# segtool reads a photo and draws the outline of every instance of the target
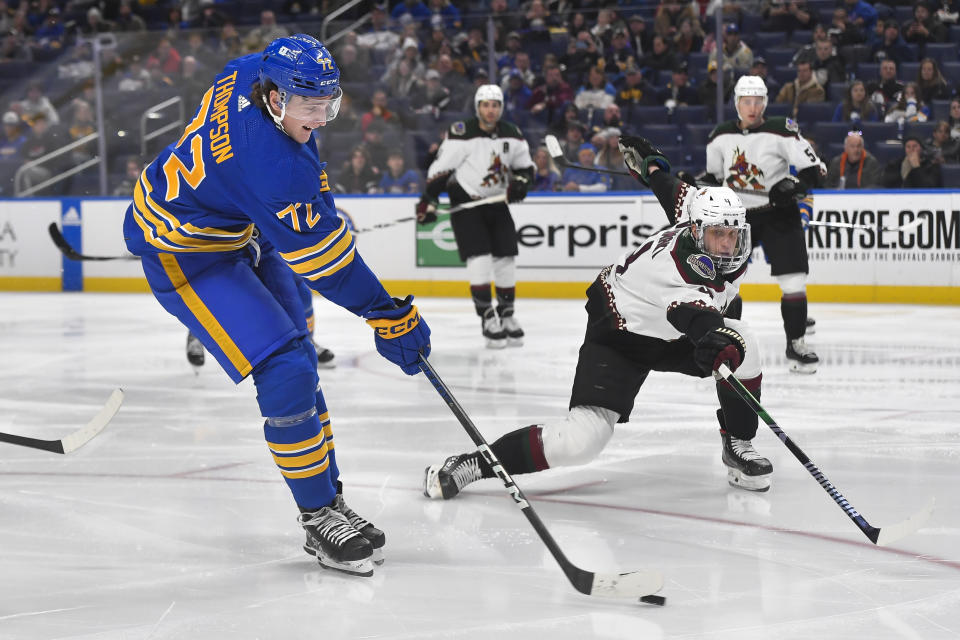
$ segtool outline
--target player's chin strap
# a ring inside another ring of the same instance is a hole
[[[286,99],[286,92],[280,89],[279,93],[281,106],[279,117],[275,114],[266,96],[262,96],[263,102],[267,106],[267,110],[278,129],[289,137],[291,137],[285,130],[282,125],[282,121],[285,115]]]

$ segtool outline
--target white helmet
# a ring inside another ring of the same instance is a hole
[[[732,273],[738,270],[749,258],[752,248],[750,234],[750,225],[746,221],[746,211],[738,195],[729,187],[705,187],[697,190],[689,204],[689,218],[696,228],[691,231],[699,249],[711,258],[722,273]],[[711,227],[737,228],[737,241],[732,255],[719,255],[709,250],[705,245],[706,230]]]
[[[474,102],[475,106],[475,112],[479,118],[479,106],[480,102],[485,100],[498,101],[503,105],[504,100],[501,88],[495,84],[486,84],[478,87],[476,91]]]
[[[734,104],[738,117],[740,117],[739,108],[739,101],[741,97],[748,96],[759,96],[763,97],[763,110],[765,110],[768,102],[768,91],[765,83],[760,76],[750,75],[744,75],[739,78],[734,89]]]

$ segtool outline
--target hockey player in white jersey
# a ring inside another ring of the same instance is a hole
[[[611,438],[616,423],[629,421],[637,393],[651,371],[670,371],[701,378],[709,376],[724,362],[755,396],[761,392],[761,359],[757,340],[745,321],[725,318],[722,314],[736,298],[751,250],[750,229],[738,194],[725,187],[694,188],[671,176],[668,162],[660,151],[643,138],[623,136],[620,143],[628,168],[639,180],[653,189],[673,226],[659,232],[603,270],[587,291],[587,329],[579,355],[567,417],[559,421],[527,426],[502,436],[490,446],[509,474],[537,472],[551,467],[584,464],[596,457]],[[722,460],[728,470],[728,482],[734,487],[765,492],[770,486],[772,464],[753,449],[752,440],[757,432],[758,416],[723,380],[716,385],[720,408],[717,412],[722,442]],[[493,471],[477,451],[453,456],[425,469],[424,494],[432,498],[452,499],[467,483],[494,476]]]
[[[498,85],[483,85],[477,88],[474,101],[476,118],[453,123],[428,170],[426,187],[416,207],[417,221],[428,224],[436,220],[436,207],[439,195],[446,190],[453,207],[476,199],[506,194],[507,202],[514,203],[523,200],[532,181],[534,168],[528,145],[517,126],[502,120],[503,96]],[[517,231],[507,204],[501,202],[483,205],[451,214],[451,222],[460,257],[466,263],[471,293],[477,314],[481,317],[482,334],[490,348],[521,345],[524,333],[515,315],[516,257],[518,253]],[[490,283],[495,285],[497,305],[494,309]]]
[[[735,83],[734,98],[738,119],[719,124],[710,135],[706,152],[707,183],[724,185],[736,191],[747,208],[754,245],[761,244],[771,267],[771,273],[782,289],[781,310],[786,338],[786,356],[792,372],[814,373],[820,360],[805,342],[808,318],[807,313],[806,281],[809,269],[806,241],[798,202],[807,196],[810,189],[818,185],[826,169],[807,141],[801,136],[796,121],[782,117],[764,118],[767,101],[767,88],[761,77],[743,76]],[[768,204],[772,205],[755,213],[751,210]],[[791,176],[790,166],[796,167],[797,177]]]

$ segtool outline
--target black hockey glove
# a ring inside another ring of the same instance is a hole
[[[799,200],[806,196],[806,191],[799,180],[795,177],[791,176],[787,176],[772,186],[769,195],[769,200],[772,205],[777,208],[791,208],[795,206]]]
[[[437,217],[436,213],[438,201],[424,196],[422,196],[416,206],[416,217],[418,224],[429,224],[437,221]]]
[[[696,179],[690,172],[681,170],[676,173],[676,177],[688,185],[697,189],[698,185]]]
[[[515,175],[510,180],[507,191],[507,203],[513,203],[520,202],[526,197],[529,185],[529,181],[525,176]]]
[[[728,327],[719,327],[706,332],[695,345],[694,358],[697,365],[705,374],[709,374],[718,369],[720,365],[725,363],[731,371],[735,371],[742,361],[745,354],[745,341],[739,333]]]
[[[670,164],[664,155],[662,151],[645,138],[637,136],[620,136],[619,141],[619,147],[624,157],[625,164],[633,177],[648,187],[649,166],[654,163],[661,169],[669,173],[671,169]]]

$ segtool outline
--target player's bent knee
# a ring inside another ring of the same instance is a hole
[[[807,274],[803,273],[793,273],[774,276],[779,285],[784,295],[800,293],[806,293],[806,288]]]
[[[545,424],[542,429],[541,436],[543,444],[544,455],[550,467],[586,464],[595,458],[603,449],[611,437],[619,416],[616,412],[599,407],[579,406],[571,409],[563,421]]]
[[[315,356],[311,359],[309,350],[303,343],[307,338],[296,338],[287,343],[254,367],[252,375],[257,391],[257,400],[263,416],[268,418],[272,417],[296,415],[315,407],[318,380]]]
[[[759,341],[755,333],[748,323],[741,320],[725,319],[725,325],[735,330],[743,337],[745,345],[745,353],[744,358],[736,372],[737,377],[743,379],[747,379],[759,376],[762,370],[762,359]]]

